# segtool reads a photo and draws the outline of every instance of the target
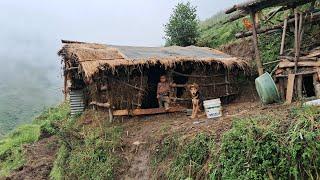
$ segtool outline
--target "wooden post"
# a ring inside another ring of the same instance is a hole
[[[315,73],[313,76],[313,82],[315,93],[316,98],[320,98],[320,88],[319,77],[318,73]]]
[[[283,31],[282,36],[281,46],[280,51],[280,55],[283,55],[284,51],[285,42],[286,32],[288,19],[286,18],[284,21]]]
[[[297,90],[297,97],[300,99],[302,99],[302,86],[303,86],[302,82],[303,78],[302,75],[298,75],[297,78],[296,88]]]
[[[229,95],[229,73],[228,69],[224,70],[226,71],[225,74],[225,89],[226,95]]]
[[[137,108],[140,109],[142,104],[142,99],[143,95],[141,90],[139,90],[138,93],[138,104],[137,102],[138,106]],[[140,72],[141,73],[140,76],[140,87],[138,88],[142,89],[143,83],[143,73],[141,69]]]
[[[112,123],[113,121],[113,115],[111,107],[109,109],[108,107],[109,118],[109,122]]]
[[[256,23],[255,19],[256,13],[252,11],[250,12],[253,25],[252,31],[253,33],[253,42],[255,50],[255,55],[257,67],[259,75],[259,76],[263,74],[263,68],[261,60],[260,53],[258,46],[258,39]]]
[[[67,98],[67,74],[65,71],[64,76],[64,99],[66,102]]]
[[[295,74],[289,74],[288,76],[287,87],[286,98],[286,102],[287,104],[291,104],[293,95],[294,84]]]
[[[281,99],[284,99],[285,97],[285,85],[284,80],[285,82],[284,78],[279,78],[278,86],[280,93],[279,91]]]
[[[295,51],[295,60],[294,73],[297,73],[298,62],[299,58],[299,37],[298,33],[299,35],[298,18],[298,14],[297,9],[294,10],[295,20],[295,32],[294,30],[295,38],[295,43],[294,45],[295,49],[294,47]]]

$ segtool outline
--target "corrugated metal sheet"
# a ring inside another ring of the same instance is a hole
[[[84,110],[85,107],[84,102],[83,90],[71,90],[70,93],[70,103],[71,115],[81,114]]]
[[[206,58],[230,58],[231,56],[216,50],[202,47],[191,46],[185,47],[174,46],[168,47],[145,47],[123,46],[119,46],[109,45],[109,47],[112,47],[118,49],[122,54],[126,56],[126,58],[133,59],[137,59],[158,58],[179,57],[187,57]]]

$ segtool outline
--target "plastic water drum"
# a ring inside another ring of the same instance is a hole
[[[208,119],[209,118],[214,118],[221,117],[222,115],[222,110],[221,103],[220,99],[211,99],[213,100],[208,100],[203,102],[204,108]]]
[[[278,102],[280,99],[280,98],[276,85],[273,80],[269,73],[265,72],[267,73],[265,73],[257,78],[256,79],[255,81],[256,89],[261,100],[264,104],[269,104],[274,102]]]

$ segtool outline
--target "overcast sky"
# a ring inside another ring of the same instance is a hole
[[[35,41],[35,43],[46,43],[49,41],[55,44],[61,39],[102,42],[111,44],[126,45],[160,46],[164,44],[163,35],[163,25],[167,22],[173,7],[179,2],[184,0],[88,0],[1,0],[0,5],[0,21],[1,43],[14,40],[13,44],[17,43],[27,43],[24,41]],[[208,18],[216,13],[229,7],[242,0],[191,0],[190,2],[197,7],[198,13],[200,20]]]

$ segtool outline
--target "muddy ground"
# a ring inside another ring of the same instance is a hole
[[[25,165],[24,165],[19,169],[15,171],[8,177],[5,179],[12,180],[31,180],[48,179],[52,168],[55,157],[55,155],[58,149],[58,138],[54,136],[49,137],[41,139],[41,140],[35,143],[27,145],[23,147],[25,155],[25,157],[27,157]]]

